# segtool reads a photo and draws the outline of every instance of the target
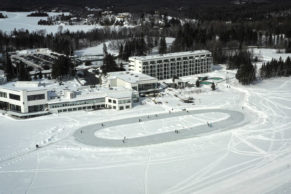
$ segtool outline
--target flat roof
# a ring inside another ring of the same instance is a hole
[[[5,89],[15,91],[32,91],[47,90],[47,87],[46,89],[45,84],[40,84],[40,82],[36,81],[32,81],[24,82],[18,81],[16,82],[9,82],[5,84],[0,86],[0,89]]]
[[[131,83],[137,83],[143,81],[158,81],[156,80],[158,79],[153,77],[142,73],[129,71],[122,71],[118,72],[112,72],[107,74],[110,76],[108,79],[113,79],[118,78],[126,82]]]
[[[194,50],[196,51],[179,52],[163,54],[154,55],[142,56],[134,56],[129,58],[129,59],[144,60],[149,60],[163,58],[180,57],[187,55],[192,55],[207,54],[211,54],[211,52],[207,50]]]
[[[61,103],[78,101],[87,100],[91,100],[101,98],[109,97],[118,99],[127,98],[131,98],[132,94],[132,90],[120,87],[109,88],[101,87],[97,87],[95,88],[91,88],[81,89],[77,91],[73,90],[69,90],[67,91],[74,92],[75,92],[76,96],[73,98],[67,98],[63,96],[62,96],[59,98],[52,99],[48,101],[48,105],[49,104]],[[49,96],[52,96],[52,94],[49,94]]]

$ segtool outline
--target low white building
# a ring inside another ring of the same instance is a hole
[[[97,88],[83,87],[82,90],[75,91],[67,89],[63,91],[63,95],[55,97],[48,101],[48,108],[50,112],[55,113],[69,112],[81,110],[95,110],[107,108],[109,109],[120,110],[131,109],[132,107],[133,100],[135,97],[135,93],[131,90],[123,88]],[[49,96],[55,96],[51,90]]]
[[[209,72],[212,71],[212,67],[213,61],[211,52],[204,50],[199,50],[195,51],[171,53],[161,55],[139,56],[129,57],[129,70],[132,71],[137,72],[149,75],[156,78],[160,80],[169,79],[175,77],[179,77]]]
[[[136,90],[137,91],[141,94],[149,93],[158,91],[159,84],[157,78],[152,77],[148,75],[142,73],[136,72],[121,71],[119,72],[114,72],[108,73],[108,81],[109,87],[124,87],[130,89]]]
[[[53,88],[48,85],[37,82],[13,82],[0,86],[0,111],[5,112],[9,115],[23,118],[42,115],[52,113],[56,113],[69,112],[83,110],[95,110],[107,108],[109,109],[120,110],[131,109],[134,100],[138,98],[138,93],[134,90],[121,87],[113,87],[109,88],[105,87],[95,87],[81,86],[77,88],[73,88],[67,87],[63,89],[59,86]],[[58,87],[58,91],[54,90]]]

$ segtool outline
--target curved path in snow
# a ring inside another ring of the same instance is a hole
[[[223,131],[228,130],[242,126],[246,124],[245,115],[241,112],[232,110],[212,109],[205,109],[201,110],[193,110],[168,113],[156,114],[148,116],[136,117],[110,121],[103,123],[103,127],[101,123],[87,126],[82,128],[78,129],[74,134],[75,139],[80,142],[87,145],[103,147],[129,147],[142,146],[154,144],[158,144],[168,142],[176,141],[182,139],[192,138],[210,133],[219,132]],[[127,138],[125,143],[123,143],[122,139],[107,139],[94,136],[97,130],[101,130],[105,128],[128,124],[139,123],[139,119],[144,122],[163,119],[168,118],[173,118],[181,116],[208,113],[216,113],[224,113],[230,115],[226,120],[219,121],[212,123],[212,127],[208,127],[207,124],[184,129],[180,129],[178,134],[173,131],[146,136],[140,137],[131,138]]]

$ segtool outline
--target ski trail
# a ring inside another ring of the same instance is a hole
[[[29,194],[28,193],[30,189],[33,184],[33,183],[37,176],[38,171],[37,171],[39,168],[39,154],[37,151],[37,159],[36,163],[37,161],[36,168],[35,167],[36,171],[33,172],[33,176],[32,176],[30,184],[29,183],[27,190],[26,188],[25,194]]]
[[[0,160],[0,165],[1,163],[3,168],[3,166],[7,166],[7,161],[9,164],[13,162],[11,161],[16,161],[20,159],[30,155],[30,154],[37,153],[41,150],[42,150],[50,146],[60,142],[70,137],[71,136],[67,137],[66,137],[62,139],[57,140],[53,142],[51,142],[47,144],[43,145],[39,148],[38,149],[34,148],[29,148],[25,150],[29,150],[28,151],[19,153],[20,152],[16,152],[19,154],[16,154],[8,158]]]
[[[215,161],[206,166],[206,167],[201,169],[201,170],[185,179],[176,184],[172,187],[168,188],[164,193],[178,193],[189,185],[189,183],[193,183],[194,182],[199,181],[199,179],[208,173],[217,166],[221,163],[221,161],[227,157],[228,153],[226,153]]]
[[[151,150],[149,147],[148,152],[148,158],[145,170],[144,177],[144,193],[147,194],[148,194],[148,178],[149,170],[151,159]]]
[[[243,143],[250,147],[251,148],[255,150],[260,154],[263,155],[267,155],[267,152],[256,146],[250,142],[246,140],[247,139],[241,137],[238,135],[234,135],[235,137]]]

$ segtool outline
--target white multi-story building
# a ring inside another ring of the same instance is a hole
[[[31,116],[36,114],[40,115],[43,114],[47,114],[46,106],[48,99],[47,93],[47,89],[42,85],[38,82],[17,82],[14,84],[8,84],[1,86],[0,91],[0,109],[8,111],[8,114],[13,114],[16,116],[23,115],[21,116],[31,115]]]
[[[129,60],[130,61],[129,66],[130,71],[138,72],[149,75],[156,78],[160,80],[173,78],[174,77],[178,77],[210,72],[212,68],[213,61],[211,52],[204,50],[199,50],[197,51],[181,52],[164,54],[162,55],[140,56],[130,57]]]
[[[56,113],[69,112],[83,110],[94,110],[107,108],[109,109],[120,110],[131,109],[134,99],[138,98],[138,92],[133,90],[122,87],[85,87],[81,86],[77,88],[70,88],[70,86],[66,86],[66,89],[60,88],[63,86],[56,86],[53,84],[46,84],[38,82],[10,82],[10,83],[0,86],[0,111],[10,115],[23,118],[28,117],[43,115],[51,113]],[[55,91],[57,87],[59,91]]]

